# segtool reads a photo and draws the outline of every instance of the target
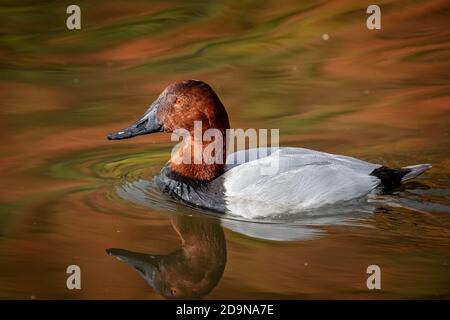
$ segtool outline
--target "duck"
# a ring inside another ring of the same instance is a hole
[[[186,80],[173,83],[167,86],[141,117],[127,128],[108,134],[107,140],[121,140],[161,132],[182,135],[183,139],[173,151],[169,160],[163,167],[159,175],[153,177],[152,184],[163,192],[188,205],[216,212],[251,218],[303,212],[360,200],[372,195],[391,191],[407,181],[415,178],[433,166],[429,163],[392,168],[351,157],[297,147],[259,147],[228,153],[230,123],[225,107],[211,86],[201,80]],[[221,147],[210,153],[210,157],[197,156],[196,149],[205,150],[212,144],[216,147]],[[200,130],[202,134],[214,130],[214,139],[197,139],[195,130]],[[275,164],[276,170],[268,173],[267,166]]]

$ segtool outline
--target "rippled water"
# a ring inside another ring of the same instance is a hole
[[[450,7],[448,1],[382,1],[382,31],[368,31],[365,25],[367,1],[344,1],[322,2],[230,1],[206,3],[202,1],[101,1],[78,1],[82,11],[82,30],[69,32],[65,27],[66,7],[59,2],[3,1],[0,10],[0,125],[0,298],[29,299],[64,298],[86,298],[157,299],[165,297],[254,298],[450,298],[450,172],[449,167],[450,79]],[[233,128],[280,128],[280,143],[348,155],[391,166],[432,163],[433,169],[389,194],[370,199],[357,207],[335,208],[255,221],[220,216],[181,205],[148,185],[169,157],[172,145],[168,136],[160,134],[114,143],[106,141],[105,134],[133,122],[168,83],[189,77],[210,83],[226,105]],[[66,266],[78,264],[82,271],[82,290],[66,289]],[[366,267],[375,264],[382,268],[382,290],[368,291]],[[162,269],[146,282],[138,273],[151,274],[155,260]]]

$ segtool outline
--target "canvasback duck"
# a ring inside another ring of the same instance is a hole
[[[169,85],[151,105],[140,119],[128,128],[107,135],[109,140],[127,139],[140,135],[162,132],[172,133],[183,129],[190,136],[182,142],[158,176],[154,177],[153,183],[164,192],[190,205],[215,211],[243,216],[249,218],[302,211],[363,198],[372,193],[387,191],[399,186],[403,182],[414,178],[430,168],[431,164],[422,164],[397,168],[390,168],[350,157],[306,149],[289,147],[257,148],[235,152],[227,156],[225,152],[218,154],[221,161],[211,161],[202,157],[199,162],[195,158],[195,147],[206,148],[212,142],[194,138],[195,122],[201,121],[200,129],[203,134],[209,129],[216,129],[226,138],[217,141],[226,151],[228,139],[226,132],[230,127],[227,113],[219,98],[209,85],[201,81],[187,80]],[[276,161],[276,173],[265,174],[264,168]],[[179,161],[188,154],[192,161]]]

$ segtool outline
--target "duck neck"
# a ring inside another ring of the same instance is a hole
[[[227,143],[225,133],[224,131],[222,135],[223,139],[215,137],[210,141],[205,141],[198,139],[192,135],[187,138],[184,138],[183,141],[176,146],[174,151],[168,164],[170,169],[183,177],[199,181],[210,181],[218,177],[223,173],[226,156],[226,149]]]

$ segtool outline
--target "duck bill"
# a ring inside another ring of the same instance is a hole
[[[134,252],[122,249],[110,248],[105,250],[107,254],[114,257],[120,261],[124,262],[132,267],[154,288],[154,281],[155,277],[159,270],[159,260],[157,256],[155,256],[143,253]]]
[[[152,105],[149,109],[144,115],[144,116],[131,126],[120,131],[111,133],[107,136],[108,140],[118,140],[131,138],[140,135],[150,134],[155,132],[159,132],[162,130],[162,126],[159,122],[157,118],[157,111],[158,109],[156,105]]]

